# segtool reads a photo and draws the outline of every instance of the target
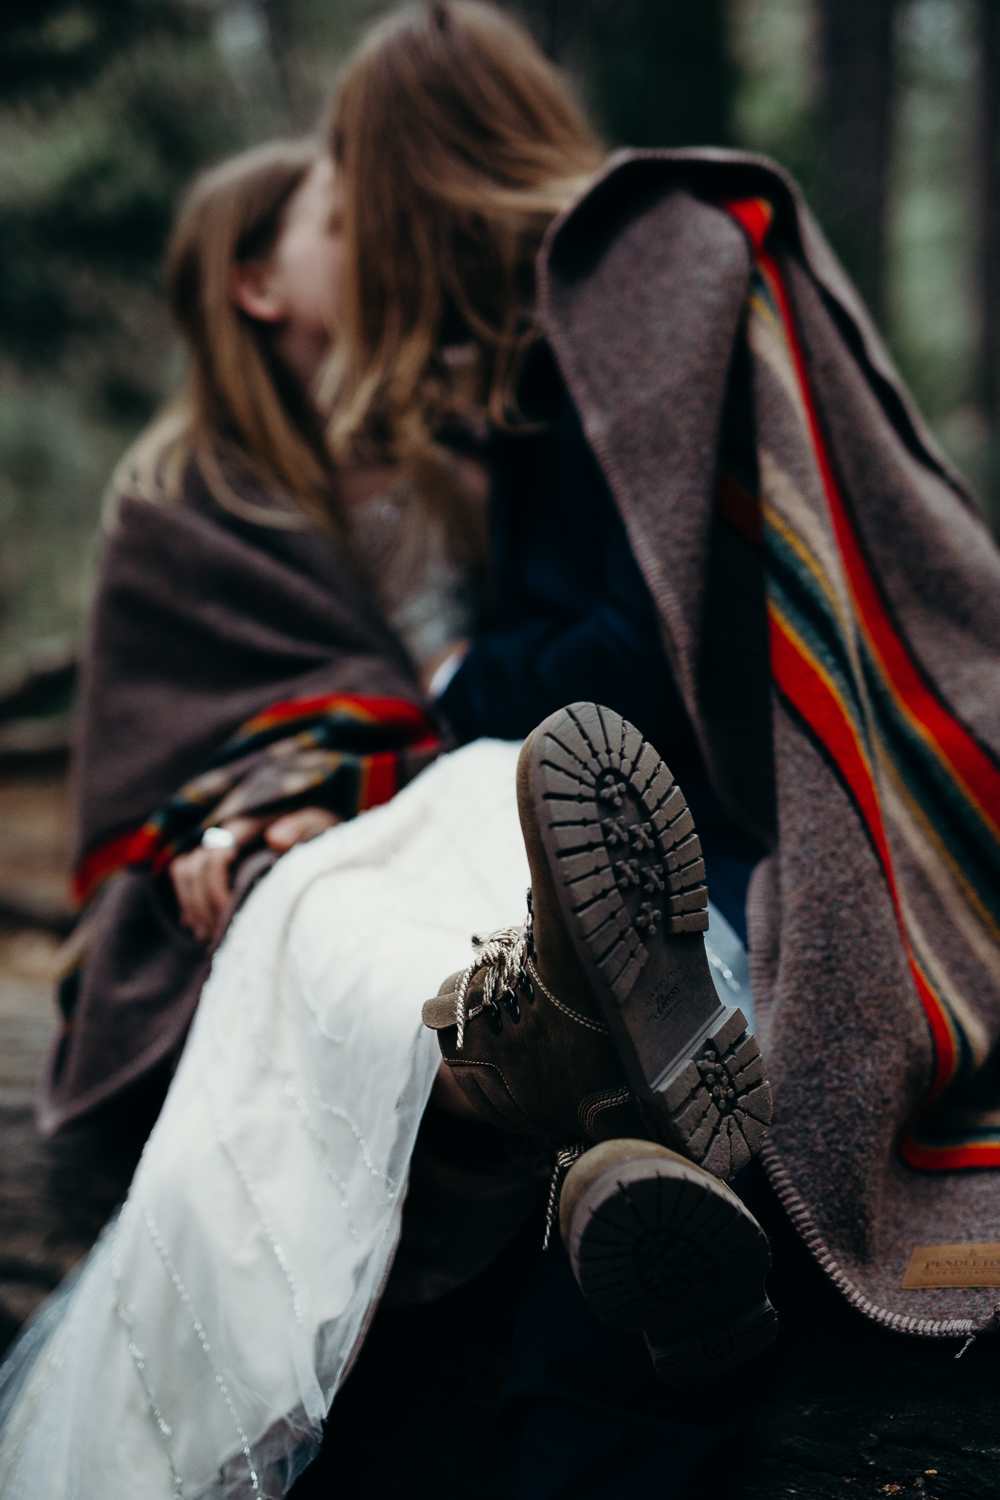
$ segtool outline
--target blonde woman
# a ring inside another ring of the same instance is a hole
[[[763,1149],[772,1187],[826,1274],[856,1309],[896,1333],[954,1339],[994,1327],[988,1290],[934,1293],[900,1285],[913,1245],[998,1233],[998,1137],[989,1059],[1000,1039],[1000,736],[995,709],[1000,678],[1000,559],[965,485],[936,450],[859,300],[787,175],[766,160],[713,149],[624,153],[576,190],[568,177],[592,168],[579,115],[551,101],[543,67],[496,9],[457,0],[393,15],[363,46],[338,91],[329,134],[344,202],[344,272],[334,439],[342,447],[428,441],[471,391],[492,422],[495,615],[462,658],[439,703],[459,735],[524,733],[560,704],[593,697],[639,724],[677,773],[701,836],[708,892],[755,949],[755,998],[777,1088],[775,1126]],[[670,1212],[681,1196],[653,1151],[625,1143],[588,1153],[570,1170],[561,1196],[568,1263],[550,1255],[525,1315],[504,1407],[522,1496],[673,1492],[738,1413],[753,1374],[738,1369],[775,1334],[759,1260],[718,1251]],[[554,886],[578,901],[577,956],[593,941],[613,973],[640,940],[646,961],[628,1004],[662,1019],[686,990],[661,983],[646,938],[660,901],[614,813],[601,820],[606,867],[574,821],[573,756],[551,751],[551,817],[536,786],[534,812],[566,855],[547,858]],[[540,1077],[554,1090],[559,1068],[520,1024],[483,1004],[483,990],[458,983],[427,1011],[456,1077],[486,1117],[541,1107]],[[716,1079],[711,1096],[677,1090],[700,1138],[660,1137],[723,1177],[761,1140],[736,1096],[743,1075],[693,1049],[690,1066]],[[640,1328],[676,1398],[657,1407],[649,1385]],[[460,390],[436,353],[444,332],[467,348]],[[569,1281],[570,1264],[592,1310],[622,1327],[620,1339],[600,1330]],[[512,946],[499,943],[492,971],[509,995]],[[617,1032],[622,1016],[610,1003],[587,1014]],[[639,1099],[657,1066],[625,1071]],[[650,1047],[668,1095],[674,1061]],[[713,1400],[695,1399],[696,1371],[714,1380]]]
[[[312,662],[276,706],[257,681],[243,729],[184,791],[186,829],[233,833],[230,818],[269,815],[291,791],[306,804],[327,784],[350,795],[322,804],[340,815],[371,807],[288,852],[250,892],[215,955],[163,1105],[124,1205],[83,1269],[27,1332],[0,1382],[0,1497],[112,1500],[285,1492],[316,1452],[331,1401],[363,1338],[394,1258],[416,1132],[433,1088],[478,1120],[483,1090],[469,1087],[449,1040],[466,985],[430,1007],[445,1049],[421,1022],[421,1003],[468,960],[470,933],[506,929],[473,966],[472,994],[499,955],[525,957],[524,888],[545,878],[524,847],[515,782],[520,740],[541,716],[536,707],[595,689],[613,708],[647,707],[672,734],[673,691],[648,593],[532,319],[533,259],[552,216],[584,188],[602,153],[561,79],[517,25],[485,6],[435,7],[406,13],[375,34],[347,68],[335,116],[337,160],[330,225],[337,343],[320,395],[332,404],[335,472],[314,440],[308,406],[296,423],[296,506],[287,474],[263,495],[241,479],[265,447],[214,424],[207,450],[189,426],[189,458],[214,524],[211,565],[199,563],[203,516],[182,506],[122,500],[117,525],[149,526],[198,606],[183,678],[196,684],[191,717],[245,693],[244,642],[282,668],[290,657],[282,613],[320,619],[302,654]],[[553,1144],[671,1131],[647,1078],[634,1077],[654,1111],[645,1115],[585,978],[577,1012],[548,967],[558,920],[540,898],[535,933],[543,990],[470,1005],[462,1020],[479,1048],[528,1040],[515,1069],[534,1058],[543,1091],[513,1128]],[[381,655],[347,560],[362,548],[351,482],[411,473],[441,544],[409,598],[438,597],[435,689],[464,745],[387,798],[408,762],[399,741],[415,731],[418,647],[406,680],[398,644]],[[503,513],[518,493],[525,511],[496,535],[495,557],[506,574],[523,541],[542,571],[500,589],[492,631],[446,608],[468,527],[472,468],[454,455],[485,429]],[[586,1311],[562,1250],[550,1250],[539,1273],[558,1282],[542,1299],[551,1313],[566,1295],[591,1323],[589,1372],[613,1340],[606,1382],[627,1364],[654,1421],[634,1423],[646,1463],[670,1409],[641,1338],[605,1328]],[[287,217],[278,216],[279,235],[240,259],[233,239],[217,296],[240,311],[271,358],[283,324],[272,316]],[[695,840],[684,844],[690,896],[652,968],[682,952],[707,1027],[740,1014],[715,994],[702,943],[706,904]],[[288,737],[286,713],[315,711],[307,694],[327,680],[331,609],[349,648],[332,655],[344,696],[369,693],[373,675],[393,693],[387,726],[381,695],[355,715],[302,724]],[[715,1177],[683,1161],[684,1178],[757,1236],[744,1296],[757,1299],[768,1337],[760,1230]],[[173,803],[151,830],[157,853],[121,878],[151,884],[186,851],[172,844]],[[108,579],[103,596],[165,608],[144,547],[138,591]],[[559,1476],[518,1439],[521,1491]],[[348,554],[297,519],[304,503],[347,533]],[[470,684],[486,662],[482,702],[496,717],[477,726]],[[230,581],[231,560],[252,541],[257,570]],[[343,583],[316,603],[315,574],[338,566]],[[220,676],[203,644],[213,630],[230,664]],[[277,585],[272,556],[297,567],[287,595]],[[527,1384],[525,1401],[546,1422],[552,1406]],[[399,161],[372,175],[379,140]],[[413,117],[402,138],[382,105]],[[147,681],[152,652],[125,657]],[[501,1089],[490,1125],[509,1128]],[[385,728],[397,737],[380,752],[369,738]],[[166,547],[172,522],[182,527],[183,546]],[[740,980],[720,958],[722,990]],[[286,369],[304,351],[283,339]],[[228,628],[232,599],[242,604],[237,629]],[[168,628],[148,641],[174,649]],[[286,763],[304,780],[288,788]]]
[[[440,731],[427,714],[419,677],[450,639],[469,630],[479,575],[480,483],[474,460],[439,448],[421,491],[399,464],[335,467],[328,454],[313,396],[335,327],[340,239],[330,233],[333,167],[313,140],[266,145],[215,168],[196,182],[181,209],[166,261],[169,302],[190,358],[183,391],[123,458],[108,494],[97,592],[83,672],[76,765],[79,853],[74,885],[86,913],[76,935],[76,965],[61,987],[64,1029],[56,1042],[38,1113],[47,1132],[124,1103],[140,1129],[154,1116],[207,972],[208,953],[237,894],[293,844],[388,797],[435,754]]]
[[[722,1184],[762,1142],[763,1061],[738,1024],[747,979],[720,959],[707,996],[704,875],[740,921],[753,859],[770,850],[749,893],[759,992],[781,1079],[771,1179],[814,1253],[855,1306],[899,1331],[964,1336],[992,1317],[987,1292],[935,1293],[936,1317],[898,1283],[906,1233],[940,1239],[946,1209],[969,1240],[1000,1232],[989,1173],[915,1178],[905,1163],[994,1149],[921,1112],[928,1079],[962,1082],[934,1057],[929,975],[962,998],[948,1025],[975,1018],[966,1056],[998,1040],[994,942],[920,829],[996,858],[976,818],[907,820],[910,769],[941,731],[948,752],[925,766],[927,784],[964,797],[950,754],[988,802],[996,757],[997,557],[912,413],[870,325],[787,179],[760,160],[713,152],[629,154],[588,181],[601,153],[562,82],[515,24],[488,5],[416,6],[378,28],[347,67],[332,119],[344,238],[331,439],[341,461],[433,466],[454,423],[493,423],[496,615],[467,650],[455,643],[440,703],[466,744],[380,806],[288,854],[250,896],[219,950],[163,1110],[119,1220],[8,1368],[0,1495],[96,1497],[282,1493],[316,1450],[322,1421],[363,1334],[390,1264],[416,1125],[443,1056],[454,1084],[481,1116],[583,1153],[555,1188],[566,1244],[541,1258],[504,1402],[519,1497],[682,1491],[696,1466],[744,1415],[748,1375],[731,1375],[774,1336],[765,1238],[737,1194]],[[681,764],[686,796],[619,713],[623,708]],[[542,698],[603,697],[533,726]],[[515,799],[516,746],[476,735],[529,731]],[[463,973],[468,930],[501,928]],[[695,856],[688,800],[705,811],[705,860]],[[521,920],[530,863],[535,915]]]
[[[494,424],[493,561],[498,613],[464,656],[439,702],[459,734],[522,733],[562,702],[593,697],[628,715],[666,755],[696,816],[709,892],[753,946],[755,999],[775,1085],[775,1120],[762,1154],[772,1188],[824,1273],[859,1313],[898,1335],[959,1339],[997,1326],[988,1289],[916,1289],[902,1274],[916,1246],[1000,1235],[998,1099],[991,1061],[1000,1040],[1000,557],[971,496],[923,426],[872,323],[793,184],[772,162],[716,149],[621,153],[569,201],[594,145],[543,84],[545,63],[492,7],[454,0],[394,15],[362,47],[335,100],[330,138],[344,200],[344,273],[334,436],[341,448],[427,443],[471,388]],[[504,1405],[522,1497],[680,1493],[697,1460],[742,1413],[754,1374],[738,1367],[775,1333],[759,1259],[723,1253],[702,1233],[714,1195],[684,1197],[649,1147],[618,1142],[584,1154],[562,1188],[562,1227],[571,1265],[591,1307],[623,1331],[615,1341],[590,1317],[556,1252],[540,1273]],[[663,908],[638,854],[644,840],[618,821],[629,796],[617,734],[587,740],[562,723],[538,782],[522,777],[522,796],[548,841],[545,861],[584,966],[598,956],[661,1042],[687,988],[662,982],[648,938]],[[504,1007],[520,949],[499,939],[476,983],[455,982],[427,1012],[456,1078],[484,1114],[530,1112],[562,1077],[554,1059]],[[691,1093],[676,1085],[693,1137],[661,1137],[720,1176],[748,1158],[756,1135],[737,1094],[747,1075],[686,1045]],[[588,992],[612,1036],[630,1028],[592,963]],[[643,1375],[640,1328],[675,1399],[657,1407]],[[443,331],[468,346],[460,391],[436,353]],[[648,1103],[657,1068],[631,1068],[627,1082]],[[674,1091],[674,1059],[650,1046],[666,1096]],[[668,904],[679,917],[698,898],[680,891]],[[699,1402],[694,1385],[708,1373],[712,1395]]]

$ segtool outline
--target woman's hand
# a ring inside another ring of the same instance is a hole
[[[266,827],[263,838],[269,847],[280,853],[284,853],[298,843],[309,841],[342,821],[340,817],[326,809],[315,807],[306,807],[279,816]]]
[[[235,844],[227,848],[216,849],[200,846],[175,858],[168,867],[177,899],[181,921],[198,940],[207,943],[215,936],[219,922],[230,900],[230,869],[239,851],[263,836],[264,843],[279,853],[284,853],[298,843],[307,841],[342,820],[328,810],[316,807],[306,807],[275,817],[242,817],[229,820],[220,826],[233,835]]]

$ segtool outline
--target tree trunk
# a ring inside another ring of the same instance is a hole
[[[898,0],[820,0],[822,164],[821,212],[829,236],[877,320],[882,322],[885,308],[886,225],[892,117],[893,71],[893,26]]]
[[[980,284],[981,332],[979,358],[981,402],[989,429],[988,457],[983,478],[983,499],[995,530],[1000,522],[1000,9],[995,0],[979,0],[980,124],[978,206],[981,219],[979,280]]]
[[[610,144],[642,146],[727,143],[731,138],[730,114],[735,75],[727,50],[728,4],[721,0],[589,0],[514,0],[510,7],[526,17],[542,47],[580,80],[584,98]]]

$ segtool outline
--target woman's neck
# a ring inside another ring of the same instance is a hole
[[[314,398],[321,369],[329,354],[329,338],[323,333],[298,327],[289,321],[276,328],[272,336],[272,345],[275,355],[296,378],[310,399]]]

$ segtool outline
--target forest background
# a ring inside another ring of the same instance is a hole
[[[389,6],[376,0],[37,0],[0,9],[0,688],[73,652],[91,580],[100,496],[119,453],[179,379],[182,358],[161,299],[161,259],[177,196],[197,168],[255,141],[310,128],[358,31]],[[794,172],[872,309],[909,384],[942,443],[970,478],[994,527],[1000,530],[1000,4],[995,0],[525,0],[512,2],[550,54],[569,70],[611,145],[734,144],[768,152]]]

